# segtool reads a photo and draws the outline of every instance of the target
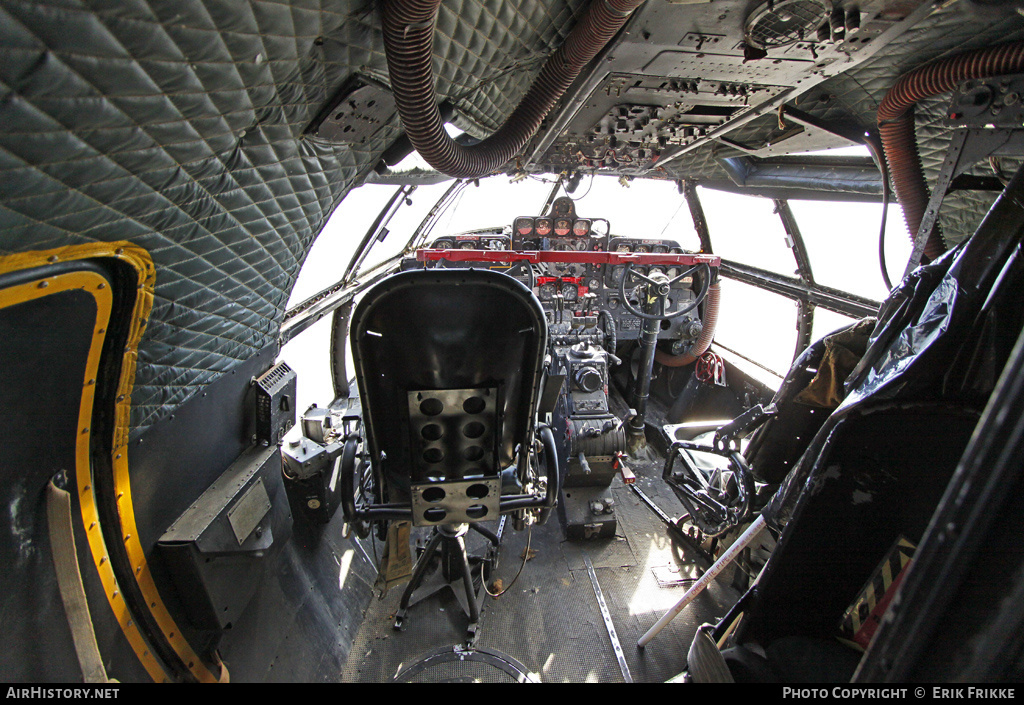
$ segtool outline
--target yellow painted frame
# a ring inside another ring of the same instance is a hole
[[[132,500],[127,452],[132,390],[135,377],[138,347],[153,305],[155,268],[147,251],[129,242],[94,243],[0,257],[0,274],[65,261],[95,258],[115,258],[130,265],[138,275],[138,289],[123,357],[117,391],[111,460],[121,534],[130,563],[136,567],[133,576],[163,636],[195,678],[201,682],[215,682],[219,680],[196,654],[183,636],[159,595],[138,537]],[[87,361],[79,414],[79,432],[76,442],[76,475],[82,520],[92,556],[110,606],[122,630],[146,671],[154,681],[169,682],[171,678],[161,661],[154,655],[132,616],[112,568],[108,549],[101,529],[99,512],[93,494],[93,470],[90,458],[90,427],[93,410],[97,372],[110,318],[113,299],[109,281],[94,272],[82,271],[58,274],[0,290],[0,308],[75,289],[82,289],[94,297],[97,307],[94,336]]]

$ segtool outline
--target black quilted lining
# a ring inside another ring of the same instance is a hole
[[[355,72],[386,79],[386,66],[374,3],[342,0],[255,1],[221,0],[0,0],[0,254],[97,241],[130,239],[149,251],[158,267],[155,305],[141,346],[132,407],[132,434],[138,434],[229,368],[275,341],[288,295],[308,248],[336,205],[398,134],[394,120],[359,150],[301,137],[304,129],[329,98]],[[454,97],[470,122],[487,130],[501,122],[532,80],[542,61],[567,34],[584,0],[511,4],[498,0],[446,2],[439,16],[435,56],[439,95]]]

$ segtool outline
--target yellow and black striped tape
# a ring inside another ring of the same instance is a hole
[[[900,537],[887,554],[845,614],[841,626],[841,632],[848,637],[854,636],[861,630],[868,618],[904,569],[912,560],[917,547],[904,537]]]

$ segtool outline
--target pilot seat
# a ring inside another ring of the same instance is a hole
[[[395,628],[401,629],[407,608],[441,588],[450,585],[470,620],[469,633],[474,634],[487,570],[496,557],[500,533],[481,525],[511,514],[516,529],[547,518],[558,497],[560,475],[552,431],[536,421],[547,331],[542,306],[528,288],[508,275],[488,270],[465,269],[406,271],[387,278],[369,290],[353,312],[351,342],[362,411],[363,463],[348,453],[342,471],[342,506],[348,522],[364,533],[372,522],[411,522],[412,527],[429,529],[429,540],[413,568],[396,617]],[[487,538],[490,557],[470,559],[465,538],[470,530]],[[441,580],[424,581],[437,562]],[[409,531],[401,535],[407,549]]]

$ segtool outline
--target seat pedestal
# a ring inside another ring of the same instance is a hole
[[[475,589],[471,565],[471,560],[466,549],[465,536],[471,528],[486,538],[491,544],[487,556],[471,559],[474,564],[489,562],[487,573],[496,566],[499,537],[487,529],[475,524],[437,525],[426,547],[418,559],[408,585],[403,593],[394,624],[396,630],[402,630],[407,609],[446,588],[450,588],[470,621],[467,631],[469,638],[474,638],[479,618],[483,592],[482,587]],[[434,555],[440,551],[440,567],[428,578],[424,579]]]

